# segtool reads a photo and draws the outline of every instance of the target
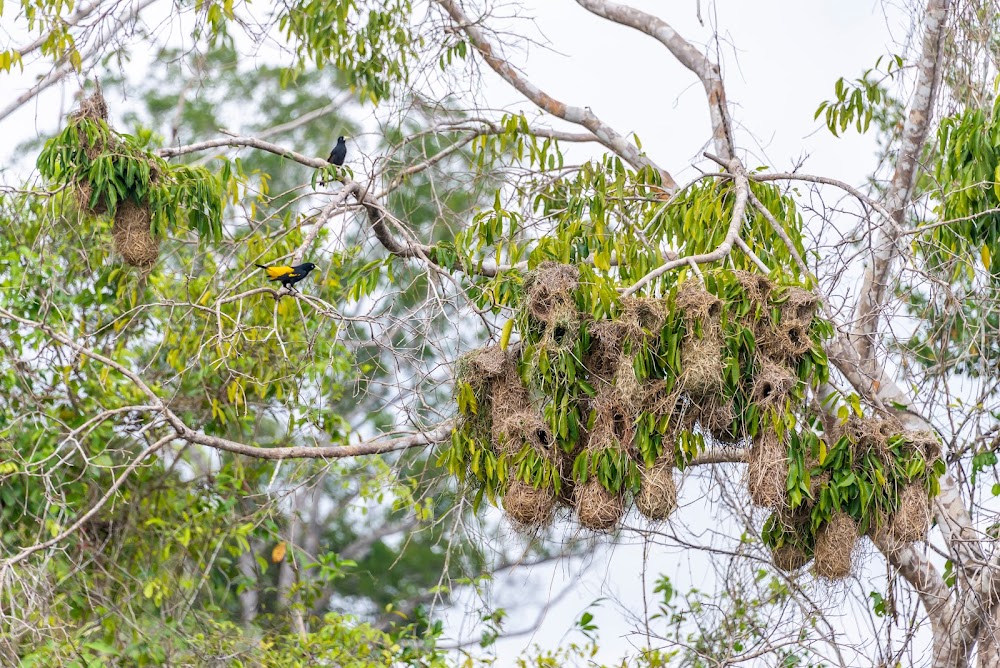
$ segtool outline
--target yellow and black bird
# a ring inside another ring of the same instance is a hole
[[[274,281],[279,281],[284,287],[295,291],[294,284],[305,278],[316,266],[312,263],[307,262],[296,266],[267,266],[256,264],[257,267],[264,269],[269,280]]]

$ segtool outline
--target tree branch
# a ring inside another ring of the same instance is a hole
[[[537,106],[551,115],[587,128],[605,147],[619,155],[637,170],[650,166],[660,174],[664,188],[669,192],[677,190],[677,184],[669,173],[656,165],[634,145],[595,115],[589,108],[571,106],[553,98],[525,78],[509,63],[497,55],[494,47],[483,29],[479,27],[479,21],[473,21],[464,13],[455,0],[435,0],[450,16],[457,25],[468,37],[471,43],[494,71]]]
[[[734,157],[735,151],[732,129],[720,67],[688,42],[662,19],[634,8],[605,0],[576,0],[579,5],[594,14],[613,22],[635,29],[652,37],[665,46],[677,60],[700,78],[707,95],[713,131],[713,142],[716,153],[727,161]]]
[[[952,0],[928,0],[925,10],[925,27],[916,88],[902,134],[902,142],[896,157],[896,168],[886,197],[887,209],[892,213],[893,225],[879,225],[877,237],[872,248],[874,256],[870,265],[866,270],[856,309],[854,339],[862,362],[869,365],[872,361],[880,311],[886,300],[888,273],[899,252],[898,247],[899,238],[906,221],[906,210],[910,203],[917,178],[920,156],[929,133],[936,94],[941,76],[944,38],[948,12]]]

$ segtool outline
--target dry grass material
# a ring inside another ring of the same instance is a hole
[[[540,266],[525,277],[525,285],[526,303],[529,314],[538,321],[548,324],[553,321],[553,313],[557,306],[573,306],[572,292],[579,286],[579,270],[574,266],[544,261]]]
[[[109,122],[109,108],[99,87],[92,95],[81,99],[79,109],[70,115],[71,122],[82,119]],[[102,144],[90,145],[86,135],[80,127],[77,133],[88,159],[93,160],[105,151],[106,146]]]
[[[740,284],[749,300],[756,305],[767,307],[769,298],[774,286],[771,280],[765,275],[748,271],[741,270],[733,272],[735,278]]]
[[[626,336],[633,341],[638,341],[644,338],[653,338],[658,337],[666,321],[668,312],[665,300],[654,298],[642,298],[630,297],[624,299],[622,305],[622,314],[620,319],[626,330]]]
[[[159,239],[153,236],[150,230],[151,212],[148,204],[136,204],[133,200],[126,198],[118,203],[112,230],[116,249],[128,264],[137,267],[147,269],[153,266],[159,257]]]
[[[941,445],[935,434],[930,431],[905,431],[904,433],[912,449],[921,454],[928,463],[933,462],[941,457]]]
[[[554,447],[554,438],[547,424],[538,413],[532,410],[524,410],[509,414],[499,421],[495,419],[493,423],[497,450],[498,454],[515,454],[520,451],[525,444],[529,445],[537,452],[541,454],[548,454]]]
[[[587,448],[595,452],[608,448],[617,448],[629,452],[634,446],[636,407],[633,399],[624,398],[614,389],[600,389],[591,402],[591,406],[596,415],[592,430],[588,433]]]
[[[677,489],[673,477],[673,452],[658,459],[653,467],[647,470],[643,470],[639,494],[635,498],[636,507],[641,514],[652,521],[663,521],[667,519],[677,506]]]
[[[680,380],[681,388],[696,400],[716,394],[722,389],[723,377],[722,343],[720,337],[712,335],[701,339],[690,337],[684,339],[681,348],[681,363],[683,370]]]
[[[787,287],[783,293],[784,300],[779,307],[782,321],[791,320],[808,323],[812,320],[819,304],[819,300],[811,291],[796,287]]]
[[[911,483],[905,487],[900,495],[898,508],[895,513],[891,515],[883,531],[886,538],[892,543],[898,546],[905,545],[915,542],[926,540],[930,522],[930,510],[928,496],[922,484],[918,483]]]
[[[783,408],[788,395],[798,383],[798,379],[792,371],[786,367],[764,359],[754,375],[752,391],[752,398],[755,404],[762,410],[770,408],[779,409]]]
[[[716,441],[728,443],[734,443],[742,437],[732,429],[736,416],[733,399],[724,400],[720,396],[716,395],[705,400],[697,410],[697,419],[705,433],[709,434]]]
[[[692,323],[696,321],[700,322],[706,333],[711,329],[718,329],[722,310],[722,303],[720,299],[708,292],[695,282],[687,282],[680,287],[675,298],[675,305],[687,322]]]
[[[543,339],[543,345],[553,350],[567,350],[573,348],[579,337],[581,318],[576,306],[572,300],[555,302],[549,309]]]
[[[547,525],[551,522],[556,503],[556,499],[551,491],[546,489],[537,489],[530,485],[515,479],[510,481],[502,500],[503,508],[507,517],[516,524],[524,527],[535,528]]]
[[[590,376],[597,379],[611,382],[619,367],[623,356],[623,344],[626,334],[626,327],[619,321],[603,320],[587,324],[590,338],[590,345],[584,359],[584,364]]]
[[[829,580],[841,580],[850,575],[852,566],[852,554],[858,538],[857,526],[852,518],[844,512],[838,512],[833,515],[829,521],[820,528],[816,538],[813,572],[819,577]]]
[[[764,326],[763,319],[756,335],[758,345],[765,356],[776,362],[791,364],[797,364],[805,354],[812,349],[813,343],[808,334],[810,322],[790,319],[773,326]]]
[[[755,506],[780,510],[787,506],[786,484],[788,472],[788,446],[771,431],[764,431],[756,437],[748,455],[747,482],[750,498]]]
[[[806,553],[802,548],[792,545],[783,545],[772,550],[772,561],[777,568],[785,572],[790,572],[798,570],[807,564],[810,560]]]
[[[596,531],[607,531],[613,529],[618,523],[624,514],[624,502],[621,495],[612,494],[605,489],[596,478],[591,478],[585,483],[576,487],[574,496],[575,506],[579,522],[585,528]]]
[[[92,207],[91,200],[93,193],[93,188],[89,182],[81,181],[76,184],[75,193],[77,208],[91,216],[100,216],[106,214],[108,210],[105,199],[101,197]]]
[[[468,365],[470,373],[473,377],[492,379],[499,377],[507,368],[511,362],[506,353],[499,345],[490,345],[471,353],[468,358]]]

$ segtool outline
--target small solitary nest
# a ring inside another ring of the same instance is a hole
[[[91,121],[103,121],[107,123],[109,119],[109,108],[99,86],[92,95],[81,98],[79,109],[70,115],[70,121],[77,121],[83,119]],[[88,159],[93,160],[99,155],[103,153],[106,147],[102,144],[90,145],[88,138],[82,128],[78,128],[78,135]]]
[[[573,297],[572,292],[579,286],[579,270],[574,266],[550,262],[543,262],[537,269],[526,275],[524,287],[528,312],[536,320],[547,323],[552,320],[553,309],[558,305],[573,305]]]
[[[81,98],[79,109],[71,114],[70,118],[73,120],[85,119],[92,120],[102,120],[107,122],[109,118],[109,109],[105,99],[99,86],[90,96]]]
[[[98,199],[98,201],[92,205],[91,201],[93,193],[93,189],[90,183],[86,181],[81,181],[76,183],[75,190],[76,201],[78,209],[93,217],[104,215],[108,210],[106,202],[103,197]]]
[[[782,408],[789,393],[797,385],[798,380],[794,373],[786,367],[764,359],[754,376],[752,391],[752,400],[762,411],[769,408]]]
[[[500,421],[493,421],[497,440],[498,453],[517,454],[525,444],[529,445],[540,454],[546,454],[552,450],[554,443],[554,438],[547,424],[538,413],[530,410],[512,413]]]
[[[756,305],[767,307],[768,303],[768,299],[774,286],[768,277],[762,274],[743,270],[733,271],[734,277],[740,284],[749,300]]]
[[[577,485],[575,491],[575,506],[580,524],[585,528],[596,531],[607,531],[613,529],[624,514],[624,502],[622,496],[613,494],[607,491],[596,478],[592,478],[582,485]]]
[[[827,523],[822,526],[817,534],[814,555],[813,571],[817,576],[829,580],[841,580],[850,575],[852,564],[852,553],[858,538],[857,527],[853,519],[844,512],[836,512]]]
[[[722,303],[720,299],[707,291],[699,285],[693,282],[687,282],[680,287],[675,298],[675,305],[689,324],[699,320],[705,330],[717,329],[722,311]]]
[[[794,320],[807,323],[811,321],[819,304],[819,300],[811,291],[796,287],[787,287],[782,295],[786,298],[779,306],[782,321],[789,320]]]
[[[659,458],[651,469],[643,469],[639,493],[635,498],[636,507],[641,514],[652,521],[662,521],[667,519],[677,506],[677,489],[673,477],[673,452]]]
[[[716,394],[722,389],[723,381],[723,371],[722,344],[719,338],[712,336],[701,339],[693,338],[685,338],[681,347],[681,364],[683,371],[680,380],[681,387],[693,398],[702,398]]]
[[[788,472],[788,456],[787,445],[777,437],[773,431],[765,431],[757,435],[748,455],[747,484],[752,503],[760,508],[783,509],[786,504],[786,484]]]
[[[127,198],[118,203],[114,219],[112,231],[116,249],[122,256],[127,264],[144,269],[152,268],[159,256],[159,241],[150,231],[151,211],[148,203],[138,204]]]
[[[921,483],[915,482],[906,486],[900,495],[898,508],[889,518],[888,522],[881,532],[888,543],[894,546],[901,546],[920,541],[926,540],[930,522],[930,510],[928,496]]]
[[[772,561],[777,568],[785,572],[790,572],[798,570],[807,564],[810,559],[802,548],[789,544],[785,544],[780,547],[772,549]]]
[[[638,341],[644,338],[654,338],[658,337],[666,321],[667,315],[667,308],[664,300],[656,298],[646,298],[628,297],[623,300],[622,307],[622,314],[620,319],[627,331],[627,337],[633,341]]]
[[[531,485],[516,479],[510,481],[502,500],[503,508],[507,516],[516,524],[524,527],[535,528],[547,525],[551,521],[555,505],[555,497],[549,489],[536,489]]]

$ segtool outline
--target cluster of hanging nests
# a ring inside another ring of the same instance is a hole
[[[673,475],[679,452],[676,445],[683,434],[700,434],[706,443],[747,449],[747,485],[754,505],[773,510],[772,521],[800,530],[810,507],[789,508],[787,493],[789,442],[776,434],[769,419],[760,419],[757,435],[747,436],[746,405],[751,402],[762,416],[767,410],[782,414],[803,396],[797,367],[814,345],[810,332],[818,302],[812,293],[796,287],[776,288],[767,277],[749,272],[732,272],[740,290],[740,308],[724,301],[693,280],[681,284],[666,298],[624,298],[616,319],[594,320],[578,308],[575,292],[579,286],[579,270],[566,264],[544,263],[525,278],[521,340],[505,349],[492,344],[463,357],[457,366],[457,386],[467,383],[476,399],[477,409],[462,412],[457,429],[497,457],[511,460],[527,447],[550,468],[557,485],[531,484],[510,465],[506,485],[499,485],[504,513],[517,527],[532,528],[549,524],[559,506],[568,508],[584,528],[599,531],[614,530],[632,502],[640,514],[654,521],[666,520],[677,506],[677,489]],[[583,419],[576,442],[558,439],[540,407],[552,399],[551,389],[535,381],[535,362],[524,354],[533,347],[553,351],[582,350],[582,374],[594,392],[578,400]],[[779,567],[796,570],[814,558],[816,574],[835,580],[851,573],[850,553],[858,537],[854,519],[836,512],[802,548],[790,541],[774,544],[773,559]],[[922,539],[927,530],[927,492],[915,482],[900,494],[900,505],[890,520],[881,522],[880,537],[896,544]],[[680,370],[673,379],[643,377],[635,371],[632,352],[640,346],[659,347],[668,321],[681,317]],[[725,340],[731,319],[752,331],[757,346],[751,374],[741,369],[739,397],[725,391],[728,356]],[[610,452],[638,469],[638,487],[609,488],[594,475],[579,474],[587,468],[573,465],[583,456],[594,458]],[[844,427],[856,448],[879,448],[903,427],[889,420],[853,419]],[[669,424],[654,457],[636,448],[637,426],[645,420]],[[914,446],[931,451],[932,437],[912,439]],[[824,481],[816,477],[816,499]],[[586,347],[576,346],[585,335]]]
[[[159,258],[160,241],[151,231],[152,210],[149,201],[138,201],[130,195],[118,201],[115,210],[112,231],[115,248],[127,264],[144,269],[152,267]],[[99,87],[91,96],[81,98],[79,109],[69,116],[71,121],[87,120],[109,122],[109,108]],[[108,203],[104,197],[93,198],[93,186],[85,176],[81,176],[74,185],[79,209],[92,217],[102,216],[108,213]],[[87,158],[91,161],[113,149],[101,140],[92,142],[81,126],[79,133],[80,143]],[[155,169],[151,166],[152,173],[155,180]]]

